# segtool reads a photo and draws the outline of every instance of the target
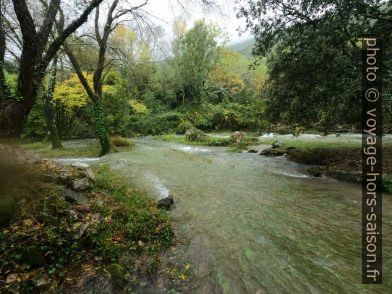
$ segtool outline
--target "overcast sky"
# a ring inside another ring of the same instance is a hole
[[[219,0],[215,1],[219,4],[219,8],[207,13],[199,5],[189,5],[190,0],[186,8],[187,12],[185,15],[184,11],[178,3],[177,0],[150,0],[149,4],[144,9],[152,15],[151,20],[156,24],[163,28],[168,39],[171,39],[172,33],[172,25],[174,20],[179,17],[183,17],[186,20],[188,27],[191,27],[195,20],[203,18],[217,25],[226,33],[227,33],[231,43],[237,43],[243,40],[249,39],[251,37],[249,33],[243,33],[239,36],[238,28],[244,29],[245,25],[245,20],[236,18],[235,4],[235,0]],[[179,0],[185,5],[188,2],[185,0]]]

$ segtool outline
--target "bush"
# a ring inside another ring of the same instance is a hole
[[[185,135],[187,139],[187,140],[192,141],[199,141],[206,138],[207,136],[204,132],[194,127],[186,131]]]
[[[149,135],[157,135],[167,133],[171,133],[177,131],[177,128],[183,117],[179,112],[170,112],[147,115],[136,114],[132,116],[129,124],[129,128],[131,131],[130,135],[138,134]]]
[[[185,120],[181,120],[181,121],[178,126],[177,129],[177,133],[180,134],[185,134],[187,130],[194,128],[193,124],[188,120],[186,118]]]
[[[111,138],[112,144],[116,147],[128,147],[130,146],[130,142],[127,139],[117,135],[116,136],[112,136]]]

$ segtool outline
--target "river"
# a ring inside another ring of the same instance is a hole
[[[159,141],[149,138],[134,139],[136,147],[128,152],[110,154],[97,161],[89,161],[90,165],[107,163],[128,182],[156,197],[172,194],[176,205],[170,212],[178,235],[189,241],[182,253],[193,263],[195,278],[191,281],[194,293],[392,293],[391,271],[392,267],[391,233],[392,209],[391,195],[385,195],[383,203],[383,285],[361,285],[361,189],[359,185],[339,181],[329,178],[315,178],[308,175],[305,166],[280,158],[267,157],[249,153],[233,153],[223,147],[199,147]]]

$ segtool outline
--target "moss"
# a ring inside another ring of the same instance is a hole
[[[115,263],[110,265],[105,269],[110,273],[112,279],[115,281],[120,281],[124,280],[126,275],[126,271],[124,267],[122,265]]]
[[[103,156],[109,153],[111,149],[111,143],[109,135],[106,127],[105,120],[104,112],[103,111],[101,102],[95,102],[94,105],[94,111],[95,121],[96,133],[100,142],[101,148],[101,152],[100,150],[99,156]]]
[[[15,255],[17,258],[18,263],[23,265],[24,264],[29,265],[33,267],[39,267],[43,265],[44,261],[42,251],[36,246],[24,246],[26,247],[21,247],[15,250]]]

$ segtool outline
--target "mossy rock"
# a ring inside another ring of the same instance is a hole
[[[4,227],[9,225],[14,215],[15,209],[15,202],[13,199],[9,198],[5,198],[0,201],[0,227]]]
[[[187,140],[192,141],[198,141],[206,138],[207,136],[204,132],[196,128],[191,128],[186,131],[185,135],[187,139]]]
[[[19,264],[24,264],[29,265],[33,267],[39,267],[43,265],[44,261],[42,251],[36,246],[27,246],[16,249],[15,253]]]
[[[268,148],[263,150],[260,153],[260,155],[271,156],[282,156],[287,153],[285,148]]]
[[[106,269],[110,274],[113,281],[121,281],[125,280],[126,271],[124,267],[122,265],[114,263],[114,264],[109,265]]]

